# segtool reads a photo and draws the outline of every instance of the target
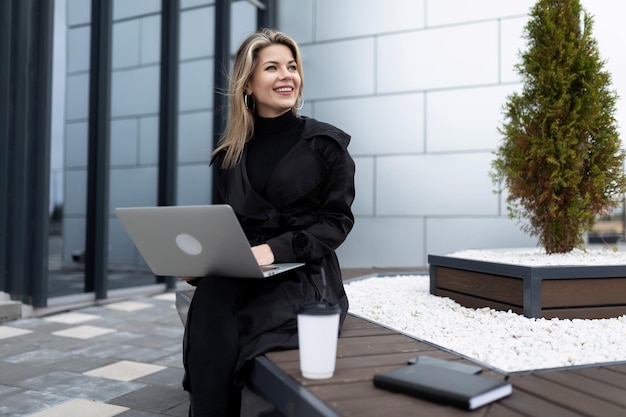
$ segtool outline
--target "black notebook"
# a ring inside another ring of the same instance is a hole
[[[478,366],[465,363],[457,361],[441,359],[425,355],[421,355],[407,361],[410,364],[424,364],[442,367],[460,372],[472,374],[477,374],[482,372],[482,368]]]
[[[512,394],[512,385],[508,381],[486,376],[461,372],[430,364],[417,364],[375,375],[373,382],[376,387],[395,392],[400,392],[436,402],[449,404],[462,408],[472,410]]]

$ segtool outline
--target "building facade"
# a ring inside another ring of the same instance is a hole
[[[534,1],[460,0],[171,0],[55,0],[51,74],[49,210],[52,215],[45,270],[32,286],[17,291],[8,283],[19,280],[5,267],[0,291],[38,307],[45,307],[51,299],[73,296],[104,298],[133,285],[174,285],[171,279],[156,279],[148,273],[142,259],[114,215],[114,207],[168,204],[211,204],[213,197],[210,155],[221,120],[222,90],[230,56],[246,36],[262,25],[273,26],[291,35],[299,43],[303,57],[305,106],[300,113],[334,124],[352,135],[350,150],[356,163],[355,228],[338,252],[343,267],[426,267],[428,254],[441,254],[471,248],[535,247],[536,243],[508,215],[503,195],[496,194],[488,172],[501,136],[498,132],[505,98],[522,87],[514,67],[524,46],[523,29]],[[97,113],[97,94],[106,107]],[[100,89],[93,84],[99,71]],[[25,0],[35,6],[46,1]]]

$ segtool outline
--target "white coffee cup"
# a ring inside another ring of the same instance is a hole
[[[304,304],[297,315],[300,363],[300,367],[303,377],[311,379],[325,379],[333,377],[335,368],[340,310],[337,305],[324,302]]]

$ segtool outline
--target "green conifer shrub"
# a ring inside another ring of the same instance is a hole
[[[626,187],[623,165],[624,157],[614,115],[617,96],[611,86],[611,76],[605,69],[595,40],[592,36],[593,19],[581,6],[579,0],[539,0],[532,9],[524,33],[528,50],[520,54],[520,61],[515,67],[523,82],[522,92],[508,96],[504,108],[505,120],[499,130],[504,138],[495,153],[491,174],[494,184],[508,191],[506,198],[509,216],[520,220],[524,231],[537,238],[547,253],[565,253],[584,244],[585,234],[594,223],[598,215],[609,213],[623,200]]]

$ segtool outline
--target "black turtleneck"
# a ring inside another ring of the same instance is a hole
[[[254,135],[248,143],[247,148],[246,166],[249,180],[254,189],[261,195],[264,195],[266,184],[271,174],[278,163],[289,151],[295,144],[301,135],[303,126],[303,120],[299,118],[291,111],[287,111],[286,113],[275,118],[263,118],[255,115]]]

